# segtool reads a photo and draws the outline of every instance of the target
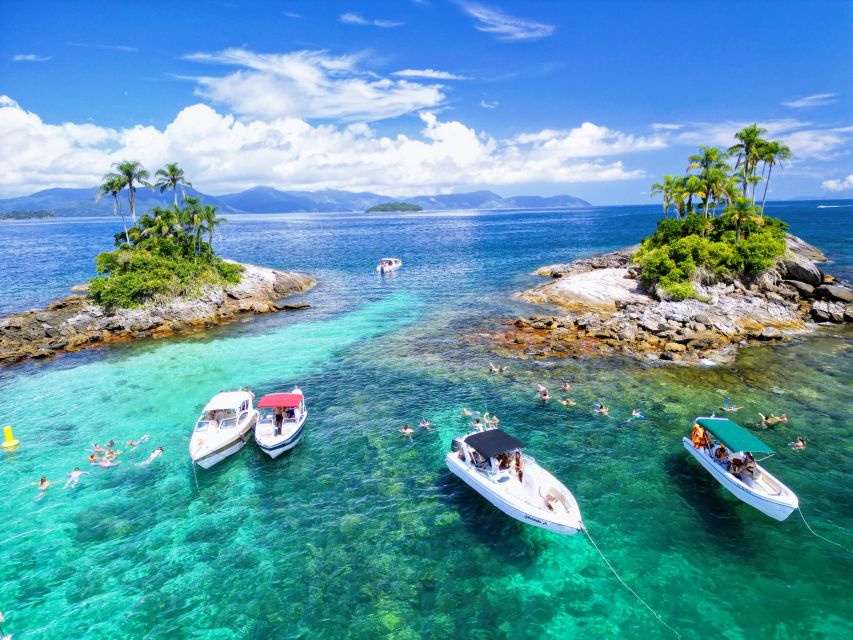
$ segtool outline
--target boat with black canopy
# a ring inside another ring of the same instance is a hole
[[[563,534],[573,535],[584,529],[579,507],[572,493],[557,479],[537,463],[535,459],[523,453],[525,445],[502,430],[494,428],[483,431],[476,431],[454,438],[451,450],[445,458],[449,470],[479,493],[487,500],[506,514],[522,522]]]
[[[782,522],[799,506],[797,496],[787,487],[754,460],[754,454],[775,454],[774,450],[744,428],[728,419],[712,416],[696,418],[690,437],[683,438],[683,445],[717,481],[736,497],[774,519]]]

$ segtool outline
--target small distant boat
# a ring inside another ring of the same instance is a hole
[[[521,454],[522,443],[502,430],[496,428],[483,431],[476,431],[454,438],[450,452],[446,455],[446,464],[451,471],[504,513],[522,522],[563,534],[573,535],[584,529],[578,505],[570,491],[531,457]],[[513,462],[516,452],[522,457],[522,469],[520,479]]]
[[[299,387],[294,387],[291,393],[276,393],[267,395],[260,399],[257,406],[260,411],[260,417],[255,430],[255,440],[259,447],[273,459],[296,446],[302,437],[308,413],[306,408],[303,394]]]
[[[389,273],[398,269],[402,266],[402,261],[397,258],[382,258],[379,262],[375,270],[380,274]]]
[[[253,395],[247,391],[235,391],[218,393],[207,403],[198,419],[190,441],[189,452],[193,463],[207,469],[240,450],[247,443],[260,414],[252,406]]]
[[[683,445],[717,481],[736,497],[774,519],[783,522],[798,506],[798,498],[792,491],[752,459],[754,453],[774,454],[773,450],[751,433],[729,419],[713,417],[697,417],[690,438],[683,438]]]

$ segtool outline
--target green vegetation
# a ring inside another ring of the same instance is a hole
[[[129,228],[124,223],[124,232],[115,235],[116,251],[101,253],[96,259],[99,276],[90,280],[90,294],[95,302],[107,308],[136,308],[154,299],[169,299],[200,296],[206,286],[217,286],[239,282],[242,266],[225,262],[215,255],[213,248],[214,230],[226,220],[217,216],[216,207],[202,204],[199,197],[184,198],[181,206],[154,207]],[[101,186],[101,197],[108,194],[114,198],[115,212],[120,213],[119,192],[128,186],[132,204],[135,190],[129,187],[133,182],[119,171],[106,175]],[[133,168],[134,180],[140,182],[139,175],[149,175],[137,162],[120,163]],[[156,174],[176,175],[177,165],[169,165]],[[179,170],[181,179],[173,182],[169,179],[170,188],[176,189],[177,184],[190,184],[183,180],[183,172]]]
[[[644,240],[634,259],[642,268],[643,281],[659,286],[660,292],[676,299],[698,296],[693,286],[693,281],[729,279],[742,275],[753,276],[769,268],[784,254],[787,225],[780,220],[764,216],[767,187],[773,166],[790,158],[790,149],[780,141],[767,141],[760,137],[765,131],[754,124],[735,134],[739,143],[724,151],[714,147],[700,147],[700,153],[689,157],[688,176],[665,176],[663,183],[652,184],[652,194],[662,194],[664,216],[654,233]],[[760,207],[755,202],[756,184],[765,180],[765,188]],[[737,157],[734,169],[726,162],[729,157]],[[675,210],[675,218],[668,218],[671,207]],[[696,198],[698,209],[693,206]]]
[[[393,201],[395,202],[392,202],[383,203],[373,206],[366,210],[367,213],[384,212],[412,212],[421,211],[424,209],[419,205],[410,203]]]
[[[42,219],[47,219],[56,217],[51,212],[44,210],[16,210],[10,212],[0,213],[0,220],[19,220]]]

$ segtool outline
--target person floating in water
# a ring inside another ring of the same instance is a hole
[[[32,483],[38,486],[39,490],[39,494],[36,496],[35,500],[39,500],[43,498],[48,488],[52,483],[44,476],[41,476],[39,483]]]
[[[461,411],[461,415],[465,417],[470,417],[474,415],[472,411],[468,409],[463,407]]]
[[[609,409],[602,403],[598,403],[598,402],[593,406],[595,406],[595,410],[598,414],[606,416],[609,416]]]
[[[69,478],[64,487],[65,488],[75,488],[79,482],[81,475],[90,475],[90,472],[85,472],[81,471],[79,467],[76,467],[75,470],[67,474]]]
[[[566,398],[568,399],[564,399],[557,401],[564,406],[568,407],[575,406],[576,402],[570,398]]]
[[[802,450],[806,448],[807,442],[802,436],[798,436],[795,442],[790,443],[791,448],[795,450]]]
[[[775,416],[772,412],[769,416],[765,416],[759,412],[761,418],[763,426],[772,426],[781,423],[787,423],[788,421],[787,415],[783,413],[779,416]]]
[[[496,366],[491,362],[489,362],[489,369],[491,373],[496,374],[501,374],[505,372],[507,367],[503,366]]]
[[[431,429],[432,423],[427,420],[424,417],[419,424],[419,427],[424,429],[429,430]]]
[[[541,401],[546,402],[550,400],[550,396],[546,387],[541,384],[537,384],[536,390]]]
[[[412,435],[415,431],[407,424],[406,424],[398,431],[402,434],[412,439]]]
[[[626,420],[625,422],[626,424],[631,423],[634,419],[644,420],[645,416],[637,409],[633,409],[631,417]]]
[[[743,407],[738,407],[733,404],[729,404],[729,398],[726,398],[723,407],[720,407],[720,410],[726,412],[736,412]]]
[[[117,467],[120,463],[113,458],[105,457],[97,463],[99,467],[106,468]]]
[[[136,441],[132,440],[127,441],[127,446],[133,447],[137,447],[148,440],[149,436],[147,433],[140,438]]]
[[[146,466],[150,464],[154,460],[160,456],[163,452],[163,447],[157,447],[149,456],[146,460],[138,464],[137,466]]]
[[[564,380],[561,388],[563,392],[568,393],[571,391],[571,384],[567,381]]]

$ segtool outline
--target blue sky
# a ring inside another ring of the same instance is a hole
[[[851,81],[853,2],[555,2],[477,2],[442,0],[362,2],[45,2],[0,2],[0,158],[0,196],[18,195],[53,186],[90,186],[119,158],[136,157],[152,168],[177,159],[200,190],[218,194],[264,183],[278,188],[374,190],[395,195],[488,188],[504,195],[570,193],[600,204],[649,202],[648,185],[665,174],[684,171],[687,156],[698,144],[729,145],[733,130],[756,120],[792,147],[794,158],[771,183],[771,197],[853,193]]]

